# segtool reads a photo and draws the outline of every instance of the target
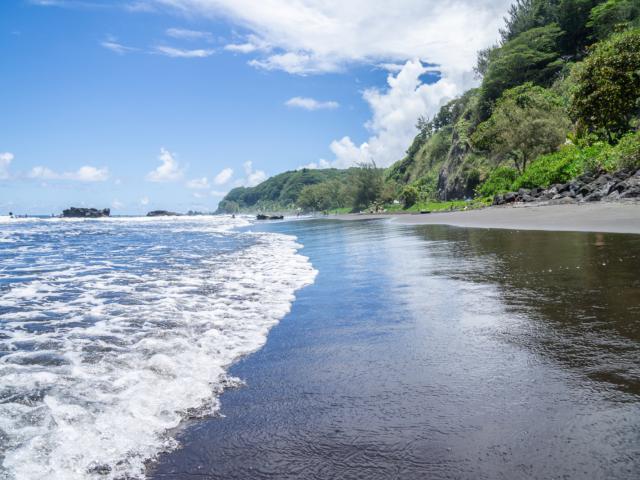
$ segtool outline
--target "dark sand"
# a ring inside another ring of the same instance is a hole
[[[151,479],[247,480],[260,479],[464,480],[575,479],[637,480],[640,469],[640,236],[603,233],[553,232],[401,225],[409,216],[388,221],[337,222],[324,220],[281,223],[254,227],[296,235],[319,273],[315,284],[299,292],[291,312],[271,332],[264,348],[233,366],[230,373],[246,381],[247,386],[226,391],[221,398],[221,417],[194,421],[177,436],[183,447],[158,459],[148,472]],[[521,210],[493,210],[441,216],[443,221],[497,218]],[[555,209],[526,209],[537,216]]]
[[[381,218],[391,218],[397,223],[417,225],[445,225],[475,228],[493,228],[523,230],[569,231],[625,233],[640,234],[640,202],[611,203],[600,202],[588,204],[553,205],[494,207],[475,210],[455,212],[444,212],[425,214],[394,214],[362,215],[352,214],[331,216],[330,218],[342,220],[351,220]]]

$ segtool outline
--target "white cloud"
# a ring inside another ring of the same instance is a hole
[[[305,169],[322,169],[331,168],[332,166],[330,162],[324,159],[322,159],[317,162],[314,162],[298,167],[298,170]]]
[[[366,64],[385,69],[390,73],[387,89],[366,89],[362,96],[372,109],[372,117],[367,126],[371,134],[367,141],[357,145],[348,134],[330,144],[334,157],[329,163],[326,159],[309,165],[351,166],[354,162],[373,160],[382,167],[401,158],[416,132],[414,126],[419,115],[432,116],[444,102],[476,84],[472,72],[478,50],[494,43],[498,38],[504,15],[513,0],[397,0],[393,1],[355,0],[346,1],[330,0],[266,0],[262,2],[251,0],[148,0],[150,4],[172,8],[181,14],[206,16],[213,19],[223,17],[251,33],[244,40],[227,46],[226,50],[251,54],[250,65],[267,70],[280,70],[301,75],[340,71],[350,66]],[[423,83],[420,76],[435,70],[426,68],[422,62],[437,66],[438,81],[430,85]],[[269,48],[257,48],[262,44]]]
[[[204,58],[213,55],[214,50],[210,49],[183,49],[166,46],[155,46],[154,52],[159,54],[174,58]]]
[[[162,164],[155,169],[147,174],[147,180],[153,182],[168,182],[181,180],[183,177],[183,172],[178,162],[174,157],[174,154],[163,148],[161,148],[159,157],[158,158]]]
[[[260,170],[253,170],[253,163],[250,161],[248,161],[243,164],[243,166],[245,177],[235,182],[236,186],[241,186],[252,187],[257,185],[265,181],[268,177],[264,171]]]
[[[167,36],[178,39],[189,40],[201,40],[209,42],[213,41],[213,37],[210,32],[193,30],[178,28],[170,28],[165,31]]]
[[[143,206],[147,206],[149,203],[150,202],[148,197],[142,197],[140,200],[140,205]]]
[[[285,102],[285,105],[291,107],[300,108],[311,111],[323,109],[335,109],[339,107],[339,103],[334,101],[319,101],[312,98],[302,97],[294,97]]]
[[[5,153],[0,153],[0,179],[8,179],[10,175],[9,174],[9,168],[11,163],[15,157],[12,153],[8,152],[3,152]]]
[[[292,73],[311,73],[337,70],[351,62],[377,63],[384,62],[403,63],[412,58],[418,58],[440,65],[445,69],[471,69],[477,50],[494,42],[503,23],[502,17],[513,0],[397,0],[393,1],[351,0],[347,2],[334,0],[266,0],[262,2],[251,0],[148,0],[157,5],[173,7],[182,14],[205,15],[215,19],[224,16],[252,33],[254,37],[271,46],[276,51],[252,62],[257,67],[286,70]]]
[[[223,185],[227,183],[232,177],[234,172],[231,168],[225,168],[216,175],[214,179],[214,184],[217,185]]]
[[[442,76],[436,83],[427,84],[422,82],[421,76],[434,70],[424,66],[418,59],[407,61],[396,75],[390,74],[387,79],[388,87],[385,91],[374,88],[363,91],[363,97],[372,110],[372,117],[366,125],[371,132],[370,139],[357,146],[348,135],[330,144],[330,149],[336,158],[330,164],[335,167],[344,168],[358,163],[374,161],[378,166],[385,167],[402,158],[406,149],[416,134],[415,124],[420,115],[432,117],[445,102],[458,96],[473,83],[473,76],[469,73]]]
[[[36,166],[29,172],[28,177],[30,178],[44,180],[62,180],[86,182],[100,182],[108,180],[109,176],[108,168],[97,168],[89,165],[80,167],[76,172],[66,172],[60,173],[43,166]]]
[[[192,189],[199,190],[206,189],[210,188],[209,182],[207,178],[205,177],[201,177],[203,178],[193,179],[187,182],[187,188]]]
[[[116,53],[120,55],[124,55],[124,54],[137,51],[136,48],[126,46],[118,42],[115,37],[108,37],[107,39],[101,42],[101,46]]]
[[[250,66],[267,70],[282,70],[288,73],[301,75],[322,73],[337,72],[342,68],[337,58],[323,57],[303,52],[287,52],[272,55],[264,59],[256,59],[249,61]]]
[[[224,50],[225,50],[237,53],[242,53],[246,54],[259,51],[267,52],[271,50],[271,46],[266,42],[257,36],[252,34],[246,36],[245,42],[239,43],[234,43],[228,44],[224,46]]]
[[[216,197],[224,197],[229,192],[220,191],[216,191],[214,190],[210,192],[211,196]]]
[[[125,204],[116,199],[114,199],[111,205],[111,207],[113,210],[117,210],[122,209],[125,205]]]

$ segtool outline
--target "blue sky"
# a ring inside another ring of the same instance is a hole
[[[458,1],[400,0],[392,6],[373,1],[201,0],[3,0],[0,9],[0,213],[56,214],[71,204],[112,208],[115,214],[137,214],[156,208],[214,210],[223,193],[237,185],[252,185],[273,174],[307,165],[344,167],[369,159],[385,166],[400,158],[410,139],[418,115],[432,115],[441,104],[475,83],[471,71],[476,50],[494,42],[507,1]]]

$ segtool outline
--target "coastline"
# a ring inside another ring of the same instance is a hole
[[[242,380],[244,387],[224,390],[219,415],[196,420],[177,432],[178,449],[162,454],[147,466],[149,480],[176,478],[238,479],[361,478],[364,470],[368,479],[487,479],[560,476],[570,479],[603,477],[630,480],[638,467],[638,457],[625,453],[635,451],[639,387],[634,361],[639,350],[633,336],[633,312],[636,302],[638,258],[633,254],[637,238],[626,235],[510,231],[452,228],[442,225],[404,228],[400,220],[371,222],[313,220],[265,223],[255,229],[295,235],[304,247],[301,251],[319,272],[315,283],[297,293],[291,310],[270,333],[265,347],[233,364],[228,375]],[[605,341],[595,342],[592,333],[595,324]],[[381,217],[353,215],[349,219]],[[610,298],[610,291],[627,293]]]
[[[348,221],[379,219],[388,219],[396,223],[408,225],[447,225],[456,227],[524,230],[589,232],[640,234],[640,203],[636,202],[597,203],[558,205],[532,205],[489,207],[477,210],[446,212],[436,212],[428,214],[387,213],[379,214],[346,214],[329,216],[328,219]]]

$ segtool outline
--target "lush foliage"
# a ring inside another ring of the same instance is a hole
[[[610,141],[629,130],[632,119],[637,118],[640,108],[640,28],[611,36],[608,40],[598,44],[591,54],[580,64],[576,65],[574,72],[576,85],[571,106],[571,112],[581,126],[588,131],[600,134]]]
[[[482,99],[483,117],[487,116],[493,104],[502,94],[506,90],[530,81],[540,85],[550,85],[555,75],[562,67],[558,45],[559,40],[563,33],[559,26],[555,23],[541,27],[537,27],[522,33],[506,43],[492,55],[492,60],[486,69],[482,85]]]
[[[506,167],[500,167],[494,170],[483,184],[476,190],[479,196],[488,197],[509,191],[516,191],[521,188],[547,187],[553,184],[566,182],[584,173],[614,172],[623,169],[630,169],[634,170],[640,168],[640,132],[636,132],[625,135],[618,144],[613,146],[603,141],[598,141],[576,145],[570,144],[563,147],[558,151],[538,158],[524,173],[518,175],[516,170]]]
[[[564,142],[570,125],[569,120],[564,111],[561,98],[549,90],[528,83],[506,91],[498,102],[491,117],[480,125],[472,138],[476,146],[489,152],[500,159],[505,158],[511,159],[519,172],[523,172],[530,161],[540,155],[554,151]]]
[[[612,32],[621,31],[634,26],[638,26],[640,22],[640,3],[636,0],[609,0],[598,5],[591,10],[588,25],[593,31],[593,35],[596,39],[601,40],[606,39]]]
[[[287,172],[274,176],[254,187],[241,187],[231,190],[219,204],[218,211],[224,213],[236,213],[237,211],[248,210],[256,211],[261,210],[283,210],[295,208],[299,196],[305,186],[318,184],[324,182],[334,180],[346,182],[350,174],[349,170],[326,169],[322,170],[301,169],[301,170]]]
[[[401,199],[405,207],[410,207],[414,205],[418,202],[419,198],[419,192],[417,188],[412,185],[407,185],[402,191],[401,195]]]
[[[375,163],[361,164],[358,169],[353,169],[350,180],[352,191],[353,206],[354,210],[362,210],[367,208],[373,203],[380,199],[383,188],[383,179],[384,172],[376,167]]]
[[[585,154],[590,154],[575,146],[571,145],[551,154],[544,155],[539,158],[521,175],[517,178],[512,186],[512,191],[521,188],[546,187],[556,183],[564,183],[577,176],[583,172],[583,166],[586,159]]]
[[[346,183],[336,179],[312,185],[305,186],[301,191],[296,201],[296,206],[304,211],[327,211],[343,207],[350,204],[350,193]]]
[[[364,210],[386,204],[389,209],[421,210],[470,207],[466,202],[432,204],[437,201],[477,196],[485,199],[497,193],[524,187],[537,187],[565,181],[584,172],[640,167],[640,133],[635,133],[640,124],[640,0],[515,0],[506,17],[499,43],[479,52],[476,73],[481,80],[481,85],[448,102],[431,119],[423,116],[418,119],[417,132],[404,157],[385,171],[366,165],[348,170],[302,170],[278,175],[255,187],[233,189],[220,204],[220,211],[273,210],[301,208],[306,211]]]
[[[518,176],[518,172],[514,168],[508,167],[498,167],[491,173],[484,183],[479,186],[476,193],[481,197],[487,197],[513,190],[513,185]]]

